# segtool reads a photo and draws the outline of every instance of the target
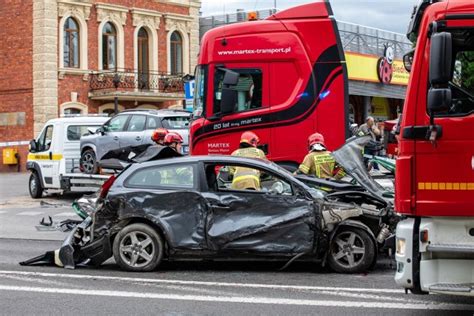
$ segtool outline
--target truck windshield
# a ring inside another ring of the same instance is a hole
[[[205,85],[207,77],[207,66],[203,65],[197,65],[195,73],[195,85],[193,105],[193,117],[199,117],[204,116],[205,96]]]

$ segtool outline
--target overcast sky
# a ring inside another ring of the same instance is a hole
[[[337,20],[359,24],[396,32],[405,34],[412,11],[413,7],[420,0],[331,0],[330,2]],[[310,0],[202,0],[202,5],[201,9],[203,17],[216,14],[233,13],[238,9],[251,10],[273,8],[275,2],[278,9],[283,9],[300,4],[314,2]]]

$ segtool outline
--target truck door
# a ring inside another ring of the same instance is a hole
[[[210,67],[210,74],[214,77],[211,88],[212,90],[212,104],[212,108],[207,108],[208,112],[207,116],[212,133],[210,137],[204,140],[209,154],[231,154],[234,150],[238,148],[241,134],[247,130],[252,130],[260,137],[260,144],[265,153],[271,155],[272,147],[269,128],[259,128],[269,110],[269,78],[268,65],[263,63],[248,63],[242,64],[233,63],[224,65]],[[227,69],[238,74],[238,79],[237,84],[227,87],[236,91],[235,103],[231,113],[223,113],[221,106],[222,90],[225,88],[224,79]]]
[[[53,124],[50,124],[45,127],[40,135],[37,140],[38,151],[32,154],[30,160],[33,160],[37,162],[40,168],[43,182],[45,188],[59,188],[59,180],[57,176],[55,178],[55,173],[57,173],[58,169],[59,162],[62,157],[62,153],[54,152],[54,141],[57,141],[58,135],[55,135],[55,128]]]
[[[416,211],[418,215],[438,216],[462,216],[471,215],[474,208],[474,200],[472,196],[474,189],[474,49],[472,43],[474,39],[474,20],[448,20],[446,32],[450,34],[452,47],[444,52],[430,50],[430,59],[436,58],[440,61],[451,53],[452,59],[450,69],[446,71],[449,75],[445,82],[429,80],[432,87],[420,96],[419,104],[428,104],[417,109],[417,125],[411,129],[404,127],[403,137],[413,137],[416,141],[415,149],[416,153],[415,167],[416,177],[415,189],[416,193]],[[433,98],[432,89],[442,89],[450,91],[451,96],[444,99],[447,105],[444,110],[437,111],[434,118],[434,123],[437,128],[437,140],[433,143],[428,140],[424,139],[429,124],[429,118],[427,106],[432,103],[429,99],[436,100],[442,102],[441,98]],[[425,65],[425,77],[429,73],[427,61]],[[450,28],[451,23],[455,21],[456,27]],[[430,41],[427,46],[433,44],[433,35]],[[422,89],[427,89],[425,84]]]

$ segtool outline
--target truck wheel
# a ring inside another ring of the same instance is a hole
[[[41,198],[44,190],[41,184],[38,173],[35,171],[33,171],[30,176],[29,181],[29,192],[31,197],[35,199],[40,198]]]
[[[328,256],[328,263],[331,269],[340,273],[360,273],[368,270],[372,264],[375,257],[375,247],[374,243],[367,232],[359,228],[347,226],[344,226],[338,231],[331,241]]]
[[[164,247],[162,238],[160,236],[153,228],[145,224],[138,223],[126,226],[116,235],[113,245],[113,252],[115,260],[120,267],[126,271],[139,272],[145,272],[154,270],[162,260]]]
[[[84,173],[89,174],[94,174],[98,173],[98,165],[95,153],[92,149],[87,149],[82,153],[80,161],[80,166]]]

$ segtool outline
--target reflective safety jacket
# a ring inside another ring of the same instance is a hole
[[[243,190],[260,190],[260,171],[255,169],[249,168],[239,167],[235,167],[230,169],[230,173],[233,174],[232,189]],[[240,148],[236,150],[231,154],[234,156],[256,158],[267,160],[265,153],[261,150],[252,146],[247,148]]]
[[[303,162],[299,166],[298,170],[305,174],[309,175],[313,175],[319,178],[332,178],[341,179],[345,174],[344,170],[336,163],[335,159],[331,156],[329,151],[313,151],[306,155]]]

